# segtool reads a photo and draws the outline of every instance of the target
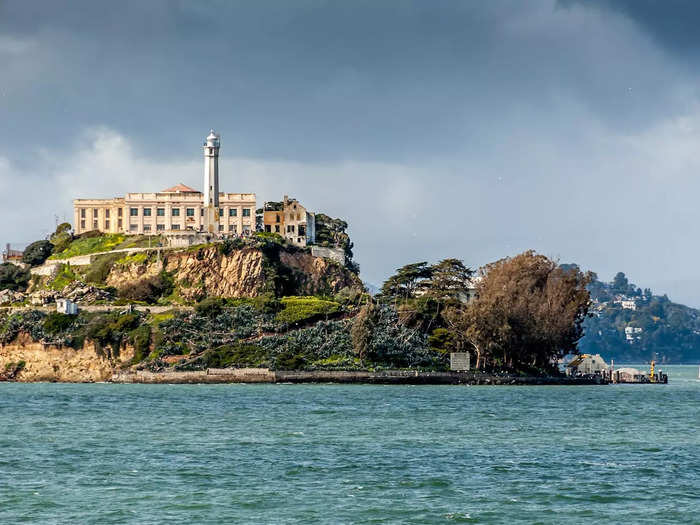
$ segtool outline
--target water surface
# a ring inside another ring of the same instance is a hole
[[[0,523],[213,523],[234,522],[285,523],[700,523],[700,388],[696,366],[668,367],[670,385],[532,386],[209,385],[27,384],[0,383]]]

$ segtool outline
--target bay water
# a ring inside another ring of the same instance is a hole
[[[700,523],[700,384],[697,366],[668,366],[669,385],[547,386],[389,386],[355,385],[161,385],[0,383],[0,523],[605,523]]]

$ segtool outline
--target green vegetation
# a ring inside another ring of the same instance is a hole
[[[125,266],[133,264],[142,264],[149,260],[149,256],[147,252],[139,252],[131,254],[122,256],[115,261],[115,264]]]
[[[173,277],[163,270],[160,274],[153,276],[144,278],[134,283],[130,283],[118,289],[117,294],[119,298],[128,302],[140,302],[148,304],[156,304],[159,300],[172,294],[174,287]]]
[[[0,290],[8,289],[15,291],[25,291],[30,279],[30,274],[28,270],[19,267],[11,263],[2,263],[0,266]]]
[[[66,331],[73,326],[75,320],[75,316],[55,312],[51,312],[46,316],[43,322],[43,328],[46,333],[51,335],[55,335]]]
[[[85,274],[85,281],[89,283],[98,284],[104,284],[113,266],[120,258],[121,254],[119,253],[114,254],[107,254],[96,257]]]
[[[286,297],[281,300],[283,308],[276,316],[276,320],[281,323],[292,325],[319,319],[338,312],[341,308],[339,304],[333,301],[325,300],[315,297]]]
[[[279,245],[285,245],[286,241],[283,236],[277,233],[271,232],[257,232],[253,235],[257,238],[266,241],[272,242]]]
[[[32,243],[24,250],[21,261],[32,266],[37,266],[43,264],[46,259],[51,255],[54,248],[53,244],[47,240],[40,240]]]
[[[619,272],[610,283],[602,282],[594,275],[588,287],[593,301],[593,315],[586,319],[584,326],[586,334],[580,343],[581,352],[599,353],[607,360],[614,359],[616,363],[634,363],[647,362],[654,359],[660,362],[693,363],[700,361],[700,311],[671,301],[666,295],[654,295],[649,288],[643,290],[628,281],[624,273]],[[622,300],[634,303],[635,309],[623,308]],[[627,337],[626,328],[636,330]]]
[[[84,235],[73,240],[67,248],[59,253],[54,253],[50,259],[61,259],[113,250],[125,241],[126,236],[122,234],[103,234],[98,236],[88,236]]]
[[[50,240],[53,246],[53,253],[59,253],[67,249],[70,244],[73,240],[73,236],[71,232],[71,225],[68,223],[62,223],[56,227],[56,231],[51,235]]]
[[[347,222],[340,219],[330,217],[322,213],[317,213],[315,218],[316,224],[316,244],[325,247],[338,247],[344,250],[346,258],[346,267],[355,274],[359,274],[359,264],[353,261],[353,253],[352,249],[354,246],[346,230],[348,226]]]
[[[61,264],[58,269],[57,273],[53,279],[49,281],[47,286],[51,289],[59,291],[78,279],[78,277],[69,264]]]

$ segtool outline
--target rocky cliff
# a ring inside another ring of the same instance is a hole
[[[134,353],[133,348],[128,345],[123,346],[117,358],[111,358],[103,352],[98,351],[93,343],[87,343],[77,350],[67,347],[60,347],[34,342],[27,334],[22,334],[12,344],[0,345],[0,377],[4,374],[8,375],[5,379],[23,382],[96,382],[110,380],[113,373],[132,360]]]
[[[187,301],[196,301],[208,296],[225,297],[253,297],[265,292],[278,293],[281,285],[276,281],[284,280],[284,295],[297,295],[333,294],[346,287],[362,288],[362,283],[357,276],[335,262],[300,251],[292,252],[282,249],[273,253],[265,253],[262,249],[248,248],[235,250],[228,254],[222,253],[218,246],[207,246],[199,249],[170,252],[160,258],[152,257],[113,265],[106,279],[106,285],[122,288],[138,281],[156,276],[164,272],[171,276],[180,296]]]

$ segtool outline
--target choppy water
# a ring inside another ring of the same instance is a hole
[[[138,385],[0,384],[0,523],[235,523],[536,523],[700,523],[700,388],[696,367],[668,367],[670,385],[621,385],[594,387],[506,387],[315,385]]]

